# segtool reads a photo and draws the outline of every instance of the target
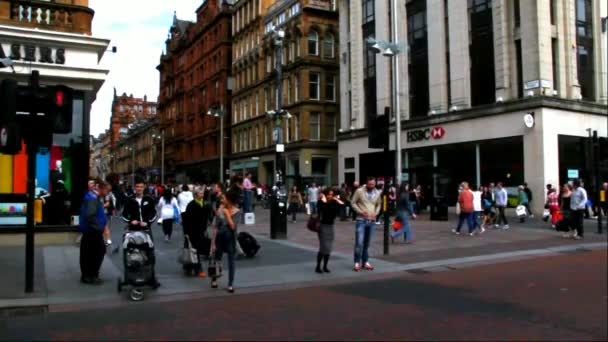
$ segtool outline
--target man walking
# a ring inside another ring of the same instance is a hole
[[[508,202],[508,195],[506,189],[504,189],[502,182],[498,182],[495,195],[496,206],[499,212],[497,220],[494,228],[499,228],[501,222],[504,224],[501,229],[509,229],[509,225],[505,214],[505,210],[507,206]]]
[[[574,232],[573,238],[578,240],[584,238],[584,229],[583,225],[584,217],[584,213],[586,209],[586,204],[588,200],[587,193],[585,189],[581,185],[581,181],[578,179],[573,181],[573,185],[574,189],[572,193],[571,198],[570,207],[572,215],[572,224],[575,229],[575,234]]]
[[[469,235],[473,237],[474,233],[475,225],[473,221],[474,203],[474,196],[467,182],[462,182],[462,190],[459,195],[458,202],[460,206],[459,222],[458,223],[457,228],[451,231],[457,235],[460,235],[460,231],[463,224],[465,220],[466,220],[469,231]]]
[[[308,202],[310,209],[310,214],[312,215],[316,215],[317,213],[317,206],[319,195],[319,189],[316,184],[316,183],[313,182],[311,186],[308,188],[307,192]]]
[[[534,216],[530,210],[530,207],[533,199],[532,195],[532,191],[529,188],[527,183],[522,184],[524,188],[523,192],[524,191],[527,197],[527,203],[525,204],[524,205],[526,209],[528,217],[530,218],[534,218]]]
[[[376,182],[374,178],[367,178],[366,186],[357,189],[353,196],[352,203],[353,210],[357,213],[355,242],[354,259],[354,271],[358,272],[362,266],[367,270],[373,270],[374,268],[369,262],[369,257],[368,250],[372,235],[376,225],[376,219],[381,209],[381,192],[376,187]]]
[[[244,213],[248,213],[252,211],[253,189],[253,184],[251,180],[252,176],[252,174],[251,173],[247,173],[242,183],[244,192],[243,193],[243,207]]]
[[[106,250],[106,246],[103,234],[107,226],[107,218],[105,214],[104,203],[104,198],[107,194],[109,190],[109,184],[102,180],[97,180],[97,186],[86,193],[80,212],[80,224],[79,229],[82,234],[82,238],[80,244],[80,256],[81,282],[87,284],[101,284],[102,280],[99,277],[99,271],[103,262]]]

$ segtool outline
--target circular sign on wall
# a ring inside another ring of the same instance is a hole
[[[524,116],[524,123],[527,128],[533,128],[535,123],[535,119],[534,118],[533,113],[526,113]]]

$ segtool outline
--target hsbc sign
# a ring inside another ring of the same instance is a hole
[[[442,139],[445,134],[445,128],[438,126],[437,127],[427,128],[409,131],[407,133],[407,142],[414,142],[430,140],[432,139],[435,140]]]

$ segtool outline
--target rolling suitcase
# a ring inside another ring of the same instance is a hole
[[[255,238],[250,234],[246,232],[242,232],[238,234],[237,240],[240,246],[244,253],[248,258],[252,258],[256,255],[260,248],[260,246]]]

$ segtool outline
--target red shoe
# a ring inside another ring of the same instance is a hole
[[[197,277],[201,278],[205,278],[206,277],[206,273],[204,272],[199,272],[197,275]]]
[[[365,264],[365,269],[368,270],[374,270],[374,267],[368,262],[366,263]]]
[[[355,263],[353,270],[356,272],[359,272],[361,269],[361,267],[359,263]]]

